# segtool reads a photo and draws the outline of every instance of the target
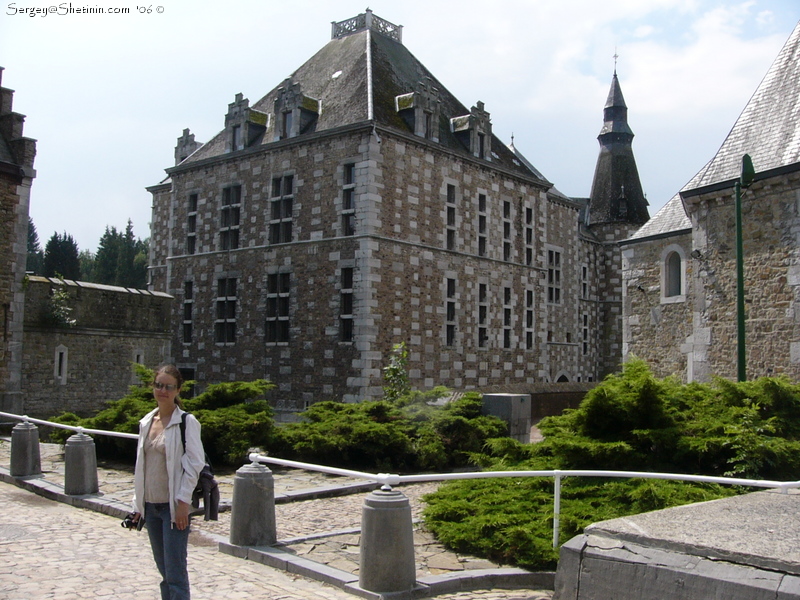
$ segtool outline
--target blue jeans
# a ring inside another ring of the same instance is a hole
[[[155,561],[162,578],[160,585],[162,600],[190,600],[190,593],[187,563],[187,552],[189,532],[189,527],[183,530],[179,530],[171,524],[170,508],[168,503],[145,503],[145,526],[148,532],[152,550]]]

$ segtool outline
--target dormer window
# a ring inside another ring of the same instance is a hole
[[[320,112],[320,101],[303,94],[299,84],[287,80],[281,88],[274,104],[277,124],[275,132],[274,141],[291,138],[300,135],[314,132]]]
[[[182,136],[177,139],[177,144],[175,148],[175,165],[179,164],[185,160],[190,155],[202,146],[202,143],[195,141],[195,137],[188,128],[183,130]]]
[[[439,91],[428,83],[420,82],[415,92],[401,95],[395,97],[395,106],[398,113],[415,135],[437,142],[439,141],[439,131],[438,126],[440,111]]]
[[[469,115],[455,117],[450,120],[451,130],[455,136],[468,150],[474,156],[488,161],[492,160],[491,138],[492,132],[489,112],[484,111],[484,103],[479,101],[476,107],[473,107]]]
[[[249,99],[243,98],[243,94],[237,93],[234,102],[229,104],[228,112],[225,118],[225,127],[227,135],[226,151],[231,153],[253,145],[266,130],[268,118],[266,114],[249,107]]]

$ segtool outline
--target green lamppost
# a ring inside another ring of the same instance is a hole
[[[742,382],[746,380],[745,322],[744,283],[742,225],[741,188],[747,188],[753,181],[755,173],[750,156],[746,153],[742,158],[742,165],[740,178],[735,183],[735,210],[736,244],[737,308],[737,347],[738,351],[737,364],[738,381]]]

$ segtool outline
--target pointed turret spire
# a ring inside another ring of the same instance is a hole
[[[589,222],[593,224],[614,222],[643,223],[649,220],[648,203],[643,193],[632,149],[633,132],[627,122],[627,109],[617,75],[615,66],[611,87],[604,108],[604,123],[598,138],[601,147],[597,163],[590,197]]]

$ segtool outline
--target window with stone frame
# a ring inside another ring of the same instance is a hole
[[[532,351],[535,347],[535,332],[534,328],[535,320],[535,315],[534,311],[535,307],[535,295],[532,289],[526,290],[526,303],[525,322],[526,348]]]
[[[215,322],[215,342],[218,344],[233,344],[236,340],[236,317],[237,295],[237,278],[224,277],[217,280],[217,292]]]
[[[669,253],[665,262],[665,297],[673,297],[682,295],[682,271],[681,256],[675,251]]]
[[[195,254],[196,250],[197,213],[198,205],[198,193],[193,193],[188,195],[187,210],[187,226],[186,249],[186,253],[190,255]]]
[[[511,260],[512,248],[512,233],[511,210],[511,203],[508,201],[503,201],[503,260],[507,262]]]
[[[294,175],[284,175],[272,178],[272,183],[270,205],[270,244],[276,244],[287,243],[292,241],[294,191]]]
[[[582,316],[582,352],[583,356],[587,356],[589,353],[589,316],[586,312]]]
[[[562,272],[561,259],[561,252],[553,249],[547,249],[547,301],[551,304],[561,304],[561,294],[562,290],[561,277]]]
[[[239,233],[241,202],[242,188],[240,184],[228,187],[222,189],[222,199],[220,215],[220,250],[233,250],[239,248]]]
[[[193,340],[193,316],[194,309],[193,286],[193,281],[185,281],[184,284],[183,321],[183,344],[190,344]]]
[[[451,184],[447,184],[446,191],[446,232],[446,249],[451,250],[456,250],[456,190],[455,186]]]
[[[446,314],[445,333],[445,345],[451,347],[455,345],[456,337],[456,280],[452,278],[446,278],[446,297],[445,310]]]
[[[486,195],[480,192],[478,195],[478,255],[484,258],[487,254],[487,233],[488,227],[487,222],[488,220]]]
[[[352,342],[354,338],[353,302],[354,298],[353,287],[353,281],[354,269],[351,267],[341,268],[340,295],[340,340],[343,342]]]
[[[266,344],[289,343],[290,329],[290,307],[291,275],[287,272],[267,274],[267,297],[265,331]]]
[[[489,309],[488,292],[488,286],[485,282],[478,285],[478,347],[483,348],[487,347],[488,343],[488,313]]]
[[[343,166],[342,191],[342,206],[341,211],[342,235],[347,236],[351,236],[355,235],[355,163],[348,163]]]
[[[504,287],[503,292],[503,348],[510,349],[512,344],[512,312],[513,308],[512,303],[512,289],[509,287]]]
[[[528,266],[533,266],[534,262],[534,239],[533,216],[533,209],[529,207],[525,209],[525,264]]]

